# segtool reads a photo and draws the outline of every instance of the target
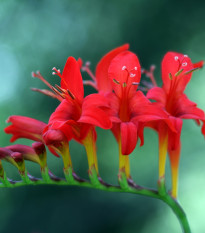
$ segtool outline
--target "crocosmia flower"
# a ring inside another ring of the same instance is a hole
[[[163,122],[153,122],[149,125],[153,128],[158,131],[159,137],[159,175],[160,179],[164,177],[165,169],[166,154],[168,149],[171,166],[172,176],[172,194],[175,198],[177,194],[178,172],[181,146],[180,138],[183,121],[183,119],[194,119],[199,123],[204,120],[204,113],[201,109],[197,108],[196,103],[190,101],[184,92],[186,86],[190,80],[194,70],[199,68],[203,65],[201,62],[193,64],[190,58],[186,55],[178,53],[172,52],[168,52],[164,57],[162,64],[162,79],[163,83],[162,88],[158,87],[155,87],[149,90],[147,94],[147,97],[156,101],[155,104],[160,106],[166,110],[169,115],[170,113],[170,119],[175,127],[176,128],[176,132],[171,131]],[[204,133],[204,129],[202,132]]]
[[[106,111],[109,107],[108,102],[106,98],[98,94],[93,94],[88,96],[84,98],[84,92],[83,83],[79,63],[73,57],[69,57],[65,65],[62,75],[58,70],[54,69],[56,73],[61,79],[61,87],[57,86],[58,90],[55,92],[60,95],[63,99],[60,104],[51,116],[49,120],[48,124],[44,131],[45,136],[48,130],[61,130],[66,137],[68,141],[73,138],[84,145],[87,152],[91,150],[90,146],[94,152],[88,154],[89,166],[90,168],[94,165],[97,171],[97,161],[95,153],[95,148],[94,144],[96,139],[95,126],[98,126],[102,128],[107,129],[111,128],[111,122]]]
[[[96,78],[93,84],[101,95],[105,96],[109,100],[110,110],[110,118],[113,124],[112,131],[119,144],[119,156],[120,170],[125,170],[126,177],[130,177],[129,159],[128,156],[136,147],[138,137],[141,137],[141,144],[143,144],[143,136],[142,132],[143,127],[142,123],[153,120],[166,119],[169,126],[168,114],[159,107],[152,104],[144,95],[141,91],[136,91],[141,78],[141,67],[137,56],[128,50],[129,46],[128,45],[124,45],[113,50],[103,57],[98,64],[96,70]]]

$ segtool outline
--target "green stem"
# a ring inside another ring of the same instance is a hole
[[[177,201],[178,200],[176,200],[169,195],[167,194],[162,198],[160,199],[166,203],[166,204],[170,206],[170,207],[173,211],[177,217],[181,225],[183,232],[184,233],[191,233],[191,231],[186,215],[184,211],[180,205]]]
[[[107,184],[103,181],[101,179],[98,175],[94,166],[89,175],[91,182],[79,178],[73,173],[71,173],[72,169],[73,168],[69,169],[69,174],[66,175],[70,176],[65,179],[59,178],[55,179],[49,176],[48,168],[42,172],[43,179],[39,179],[33,180],[29,182],[27,174],[26,175],[26,180],[20,181],[12,181],[7,179],[5,174],[3,179],[1,178],[2,183],[0,183],[0,187],[18,187],[28,185],[44,185],[48,184],[53,185],[69,185],[92,188],[112,192],[118,192],[131,193],[150,197],[162,200],[164,202],[171,208],[177,217],[182,227],[183,233],[191,233],[188,221],[185,213],[179,203],[167,193],[160,194],[159,191],[151,189],[136,185],[132,180],[126,179],[126,176],[122,174],[120,175],[119,180],[120,186],[116,186]]]

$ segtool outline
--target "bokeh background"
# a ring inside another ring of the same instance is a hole
[[[62,70],[68,56],[80,57],[85,61],[90,61],[93,72],[98,61],[105,53],[114,48],[125,43],[130,43],[131,50],[138,54],[142,67],[149,68],[150,64],[155,64],[157,68],[155,74],[160,85],[160,64],[164,54],[170,50],[188,54],[194,62],[205,59],[205,1],[200,1],[122,0],[107,0],[103,1],[89,0],[21,0],[17,1],[7,0],[0,0],[0,142],[0,146],[5,146],[9,144],[10,136],[4,134],[3,130],[6,125],[5,121],[9,115],[15,114],[29,116],[47,122],[50,115],[56,107],[58,102],[40,94],[31,91],[30,87],[46,88],[39,80],[31,78],[31,71],[40,70],[44,77],[53,84],[59,82],[58,78],[51,75],[53,65]],[[86,233],[95,232],[130,233],[134,232],[147,233],[181,233],[179,222],[170,209],[163,203],[157,200],[130,194],[107,193],[102,191],[76,187],[36,186],[38,187],[23,187],[12,189],[0,188],[0,232],[42,233],[71,232]],[[182,136],[182,151],[180,171],[179,199],[186,212],[192,229],[194,233],[205,233],[205,144],[199,128],[193,121],[185,121]],[[145,146],[140,149],[139,144],[131,157],[132,176],[137,183],[151,187],[156,187],[157,177],[157,162],[158,143],[156,133],[146,128],[145,133]],[[117,184],[118,163],[117,146],[111,133],[98,128],[98,151],[100,172],[104,180]],[[205,109],[205,69],[195,72],[186,92],[191,100],[197,102],[200,108]],[[75,171],[83,177],[87,177],[87,163],[84,148],[72,141],[71,150]],[[62,177],[62,160],[49,155],[49,168],[58,175]],[[18,178],[17,171],[8,164],[3,163],[10,178]],[[34,175],[39,176],[38,165],[27,163],[28,169]],[[18,143],[32,144],[31,142],[19,139]],[[167,163],[167,179],[170,179],[169,166]],[[87,95],[93,89],[86,88]]]

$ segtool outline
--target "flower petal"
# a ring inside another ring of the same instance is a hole
[[[125,155],[129,155],[135,149],[137,142],[138,135],[137,134],[137,125],[131,122],[122,122],[121,125],[121,136],[122,154]]]
[[[201,131],[205,138],[205,121],[203,121],[203,125]]]
[[[54,111],[50,117],[49,121],[49,125],[50,124],[57,121],[61,121],[64,122],[68,120],[78,120],[80,116],[80,112],[77,104],[74,103],[74,102],[67,99],[64,99],[59,105],[56,109],[55,112]]]
[[[174,117],[170,117],[172,122],[175,127],[177,131],[178,132],[174,132],[170,130],[168,130],[168,150],[170,151],[174,150],[173,151],[177,149],[180,145],[180,139],[183,122],[182,119]]]
[[[154,87],[150,89],[147,93],[146,97],[149,99],[155,100],[156,101],[162,105],[163,106],[165,106],[166,102],[166,93],[165,93],[163,88],[158,87]]]
[[[87,96],[86,96],[83,101],[82,108],[83,109],[84,109],[91,106],[94,107],[107,107],[108,109],[109,105],[109,99],[105,97],[107,96],[105,96],[100,94],[91,94]]]
[[[156,104],[155,103],[151,103],[144,95],[141,91],[137,91],[130,100],[130,110],[132,117],[132,121],[138,121],[145,122],[154,120],[158,120],[168,118],[168,114],[160,107]]]
[[[176,101],[174,105],[175,112],[175,116],[184,119],[192,119],[205,120],[205,118],[204,111],[203,111],[195,106],[197,106],[197,104],[189,100],[187,96],[184,94],[182,94]]]
[[[83,109],[82,114],[78,122],[85,123],[96,126],[100,127],[104,129],[110,129],[112,125],[112,124],[107,113],[101,109],[96,107],[92,107],[88,108],[88,107]]]
[[[101,59],[96,68],[96,73],[97,87],[99,92],[111,92],[112,90],[112,83],[108,77],[108,70],[110,63],[114,57],[118,55],[120,53],[129,49],[129,45],[127,44],[124,45],[119,47],[113,50],[108,53]]]
[[[141,78],[141,69],[139,61],[137,56],[133,53],[129,51],[124,51],[126,52],[122,52],[115,57],[111,62],[108,71],[108,76],[112,82],[113,88],[118,97],[121,97],[123,88],[125,89],[123,90],[127,89],[128,92],[131,93],[136,90],[138,85],[133,85],[133,83],[139,83]]]
[[[167,93],[171,92],[182,93],[187,85],[191,78],[192,73],[186,74],[186,73],[194,68],[190,58],[187,56],[179,53],[173,52],[168,52],[164,57],[162,63],[162,73],[163,87]],[[179,71],[183,69],[183,70],[184,71],[180,72]],[[178,75],[175,74],[179,73],[178,74]],[[171,73],[171,78],[170,76]]]
[[[74,96],[76,98],[81,102],[82,102],[84,95],[84,91],[82,78],[80,70],[80,66],[79,62],[78,62],[74,59],[76,58],[70,57],[68,58],[63,71],[61,81],[61,87],[66,90],[68,89]]]
[[[23,116],[19,116],[13,115],[15,116],[10,116],[7,121],[9,123],[11,122],[12,124],[4,129],[7,134],[11,134],[13,135],[10,141],[13,142],[19,138],[25,138],[36,141],[42,142],[42,134],[43,130],[46,126],[46,124],[44,122],[31,118]]]

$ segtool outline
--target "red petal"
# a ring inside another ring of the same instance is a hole
[[[205,121],[203,121],[203,126],[201,131],[205,138]]]
[[[176,101],[175,105],[174,103],[175,116],[178,117],[185,119],[194,119],[205,120],[205,116],[203,111],[195,106],[197,106],[197,104],[189,100],[187,96],[184,94],[182,94]]]
[[[132,83],[139,83],[141,78],[141,69],[139,61],[136,55],[133,53],[129,51],[124,51],[126,52],[122,52],[115,57],[111,62],[108,71],[108,76],[112,82],[113,88],[117,96],[121,97],[122,95],[122,90],[128,89],[127,90],[127,91],[133,93],[131,92],[136,91],[137,87],[137,85],[132,85]],[[115,80],[120,83],[118,84],[112,81]],[[124,83],[126,83],[126,87],[123,87]]]
[[[175,91],[180,93],[183,92],[186,86],[190,80],[191,78],[192,73],[186,74],[184,73],[187,72],[193,69],[194,68],[190,58],[185,55],[179,53],[173,52],[168,52],[164,57],[162,63],[162,73],[163,87],[167,93]],[[184,70],[177,76],[175,76],[176,73],[181,70],[182,69]],[[172,77],[172,79],[170,79],[170,78],[170,73]]]
[[[168,147],[169,151],[176,150],[180,145],[180,139],[181,133],[183,122],[180,118],[171,117],[171,120],[177,131],[176,133],[170,130],[168,130]]]
[[[118,55],[120,53],[129,49],[129,45],[127,44],[124,45],[119,47],[113,50],[108,53],[101,59],[96,68],[96,73],[97,87],[99,92],[111,92],[112,90],[112,82],[109,80],[108,75],[108,70],[110,63],[114,57]]]
[[[109,99],[105,97],[107,96],[105,96],[100,94],[91,94],[87,96],[86,96],[83,101],[82,108],[83,109],[89,107],[109,107]]]
[[[66,63],[62,74],[61,87],[66,90],[68,89],[75,97],[77,99],[81,102],[82,102],[84,95],[84,91],[82,78],[80,70],[79,63],[73,57],[69,57]]]
[[[135,149],[137,142],[137,125],[131,122],[122,122],[121,125],[121,136],[122,154],[125,155],[129,155]]]
[[[162,108],[155,104],[150,102],[144,95],[141,91],[137,91],[135,95],[130,99],[130,110],[132,117],[132,121],[138,121],[145,122],[154,120],[158,120],[168,118],[168,115]]]
[[[17,139],[20,138],[25,138],[37,141],[42,141],[42,134],[43,130],[46,126],[47,125],[43,122],[32,118],[21,116],[10,116],[7,121],[12,123],[13,124],[5,128],[5,132],[8,134],[13,134],[13,135],[10,141],[13,142]]]
[[[100,127],[104,129],[110,129],[112,125],[112,124],[107,113],[104,111],[96,107],[88,107],[83,109],[82,114],[78,122],[85,123]]]
[[[152,88],[148,91],[146,96],[148,99],[152,99],[156,101],[162,105],[163,106],[165,106],[166,102],[166,95],[163,88],[158,87],[154,87]]]
[[[200,61],[196,63],[193,64],[193,67],[196,68],[202,68],[204,65],[204,61],[202,61],[204,60]]]
[[[79,111],[80,106],[78,106],[77,102],[76,104],[72,101],[67,100],[69,99],[64,99],[59,105],[56,109],[54,113],[50,116],[49,123],[50,124],[56,121],[60,121],[64,122],[68,120],[78,120],[80,116],[80,109]]]

